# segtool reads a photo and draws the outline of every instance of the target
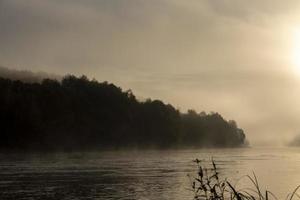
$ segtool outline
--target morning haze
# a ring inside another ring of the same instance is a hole
[[[0,200],[60,199],[69,200],[103,199],[136,200],[148,199],[173,200],[191,199],[196,200],[260,200],[283,199],[293,200],[300,197],[300,106],[300,0],[82,0],[0,0]]]
[[[189,1],[173,0],[156,0],[152,1],[138,0],[123,1],[119,0],[108,1],[104,0],[29,0],[25,1],[13,0],[0,0],[0,65],[13,69],[39,71],[60,75],[71,74],[79,75],[83,74],[101,81],[107,80],[127,89],[131,88],[140,99],[149,97],[170,103],[182,111],[192,108],[198,111],[217,111],[227,119],[235,119],[245,131],[252,145],[283,145],[300,132],[300,109],[298,104],[300,91],[300,35],[299,13],[300,2],[295,0],[284,1],[274,0],[261,1],[257,0],[235,1],[223,0],[193,0]]]

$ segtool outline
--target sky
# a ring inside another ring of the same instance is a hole
[[[85,75],[98,80],[112,82],[126,90],[131,89],[138,98],[162,99],[165,103],[170,103],[183,112],[190,108],[199,111],[216,111],[226,118],[236,120],[239,126],[244,129],[252,145],[283,145],[300,132],[300,1],[296,0],[169,0],[6,0],[0,0],[0,65],[13,69],[41,71],[62,75],[66,74]]]

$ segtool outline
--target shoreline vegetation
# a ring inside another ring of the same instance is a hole
[[[158,100],[148,99],[144,101],[138,100],[130,90],[124,91],[119,87],[107,82],[99,82],[95,80],[89,80],[86,76],[76,77],[72,75],[64,76],[60,81],[52,79],[44,79],[40,82],[25,82],[0,77],[0,118],[1,122],[0,147],[3,150],[62,150],[66,151],[73,150],[139,148],[183,148],[216,147],[241,147],[247,145],[246,138],[243,130],[238,127],[236,122],[232,120],[227,121],[219,114],[215,112],[207,113],[203,112],[199,113],[193,110],[183,113],[171,105]]]
[[[218,170],[216,162],[212,159],[211,163],[211,167],[207,167],[203,164],[202,160],[196,159],[193,161],[197,166],[197,171],[196,176],[192,176],[188,174],[191,184],[191,190],[194,195],[194,200],[269,200],[271,199],[278,200],[275,194],[267,190],[263,190],[260,186],[257,178],[254,172],[252,176],[248,175],[241,178],[247,178],[252,183],[252,187],[242,188],[237,188],[236,184],[232,184],[228,179],[221,179],[220,174]],[[300,189],[300,185],[298,185],[293,191],[286,196],[285,200],[292,200],[300,197],[297,193]]]

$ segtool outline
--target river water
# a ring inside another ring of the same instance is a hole
[[[0,200],[34,199],[49,200],[63,199],[67,200],[72,199],[146,199],[158,199],[174,200],[193,199],[193,194],[189,191],[190,183],[187,174],[195,174],[197,169],[192,160],[196,158],[207,160],[202,164],[209,165],[209,160],[213,157],[217,164],[221,177],[228,178],[233,182],[245,175],[255,173],[258,178],[262,189],[268,189],[282,199],[300,183],[300,148],[240,148],[236,149],[204,149],[182,150],[156,150],[122,151],[83,152],[69,153],[17,153],[0,153]],[[238,187],[246,187],[251,186],[248,179],[244,178],[239,182]]]

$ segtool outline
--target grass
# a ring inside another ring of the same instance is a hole
[[[260,187],[256,176],[253,172],[252,176],[247,175],[246,178],[248,178],[252,184],[252,188],[242,189],[238,189],[235,185],[231,183],[226,179],[220,179],[220,178],[217,166],[214,160],[211,161],[211,168],[207,168],[203,166],[202,161],[197,159],[192,162],[195,162],[197,166],[197,172],[196,176],[192,176],[188,175],[190,179],[191,183],[191,189],[194,194],[194,200],[268,200],[272,199],[277,200],[279,199],[271,192],[267,190],[263,191]],[[297,193],[300,187],[300,185],[294,189],[292,193],[288,194],[285,200],[293,200],[297,198],[300,199],[300,197]]]

